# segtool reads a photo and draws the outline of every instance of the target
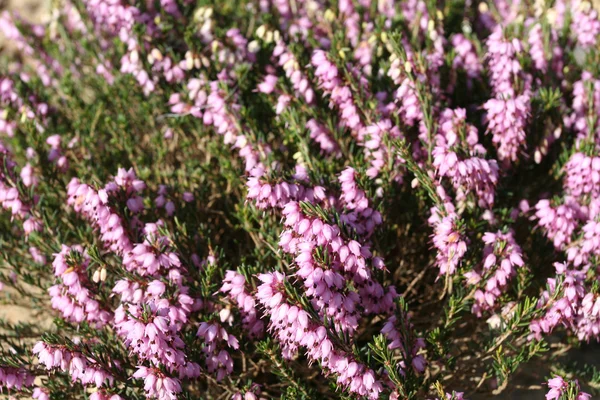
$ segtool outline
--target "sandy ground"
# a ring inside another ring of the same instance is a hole
[[[0,0],[0,10],[5,9],[17,12],[24,18],[29,21],[36,23],[41,23],[49,13],[51,0]],[[27,306],[7,305],[0,305],[0,317],[12,323],[25,322],[30,322],[36,319],[33,310]],[[4,39],[0,34],[0,46],[10,48],[10,43],[5,43]]]
[[[29,21],[38,23],[43,21],[43,18],[48,15],[51,3],[51,0],[0,0],[0,8],[17,11],[21,16]]]

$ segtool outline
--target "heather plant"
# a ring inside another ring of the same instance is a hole
[[[588,1],[555,1],[305,0],[57,0],[43,25],[34,25],[7,11],[0,16],[0,29],[13,51],[3,53],[0,69],[0,291],[3,304],[18,304],[36,311],[33,320],[0,320],[0,392],[10,398],[59,399],[466,399],[510,390],[531,365],[546,365],[536,385],[548,400],[587,400],[600,391],[599,365],[565,362],[563,356],[600,339],[600,19]]]

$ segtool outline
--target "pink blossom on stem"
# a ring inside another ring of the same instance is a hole
[[[331,62],[328,57],[326,52],[322,50],[315,50],[311,58],[311,63],[315,70],[315,75],[319,83],[319,88],[321,88],[326,95],[329,95],[329,102],[331,107],[336,107],[339,114],[342,126],[348,128],[356,139],[361,143],[363,138],[361,133],[364,127],[357,105],[355,103],[351,89],[343,83],[341,76],[336,65]]]
[[[259,209],[276,208],[282,208],[291,201],[302,201],[319,202],[325,200],[326,194],[323,187],[317,186],[313,188],[304,186],[298,179],[295,183],[281,182],[268,182],[265,177],[266,173],[264,168],[261,166],[250,171],[250,175],[246,184],[248,191],[246,199],[252,201]]]
[[[452,63],[453,68],[457,70],[461,69],[465,71],[468,79],[468,84],[472,84],[472,81],[480,78],[483,68],[482,64],[471,41],[461,34],[454,34],[451,39],[451,43],[456,53]]]
[[[552,240],[554,245],[557,250],[561,250],[572,241],[572,235],[584,215],[578,203],[571,197],[566,197],[562,203],[555,206],[548,200],[540,200],[535,207],[536,211],[535,218],[538,219],[538,226],[542,228],[548,239]]]
[[[582,141],[588,141],[596,144],[597,148],[600,138],[600,125],[597,118],[589,118],[591,116],[600,114],[600,80],[594,78],[590,72],[584,71],[580,79],[573,84],[573,92],[572,113],[564,117],[565,125],[577,134],[577,144],[580,145]]]
[[[84,385],[92,384],[99,388],[103,386],[111,386],[115,378],[106,371],[104,367],[78,352],[69,350],[65,346],[59,345],[51,345],[40,341],[36,343],[32,351],[39,358],[39,363],[49,370],[57,369],[68,374],[71,378],[73,382],[79,382]]]
[[[199,327],[197,332],[197,336],[203,339],[203,346],[202,350],[206,358],[206,366],[209,373],[216,374],[216,379],[219,381],[233,372],[233,360],[230,353],[227,349],[231,349],[235,350],[239,349],[239,343],[236,337],[228,333],[223,327],[216,323],[212,323],[202,322]]]
[[[343,223],[348,225],[358,234],[368,237],[373,234],[376,227],[382,223],[382,218],[379,212],[370,207],[369,200],[366,194],[358,185],[356,181],[356,172],[353,168],[348,167],[340,174],[339,179],[341,186],[340,204],[347,210],[340,216]]]
[[[297,202],[289,202],[282,212],[285,219],[284,224],[290,228],[281,234],[279,245],[287,253],[294,254],[298,269],[297,275],[303,279],[308,296],[314,298],[313,306],[335,319],[339,327],[353,331],[358,316],[355,304],[359,302],[366,313],[390,313],[394,308],[395,289],[391,287],[386,289],[372,277],[372,269],[386,269],[383,260],[379,257],[374,257],[368,244],[344,239],[338,226],[329,224],[318,218],[307,217],[301,210]],[[325,251],[330,262],[325,265],[316,254],[317,248]],[[343,277],[352,280],[357,292],[344,289]]]
[[[339,145],[335,140],[332,135],[327,129],[327,128],[318,122],[314,119],[310,119],[306,124],[306,126],[310,133],[310,138],[316,142],[320,147],[321,151],[326,154],[332,154],[337,158],[341,157],[341,153]]]
[[[600,221],[591,219],[582,227],[582,237],[570,244],[566,251],[568,261],[572,263],[576,267],[587,266],[593,257],[600,257]]]
[[[250,294],[246,288],[246,280],[244,276],[235,271],[228,270],[223,281],[223,284],[219,291],[226,293],[230,298],[236,302],[242,317],[242,323],[245,330],[247,330],[251,338],[258,338],[262,336],[264,332],[264,323],[260,320],[258,316],[254,297]]]
[[[561,376],[556,376],[553,378],[549,379],[547,383],[549,390],[546,396],[546,400],[557,400],[561,399],[563,395],[568,393],[570,387],[575,388],[576,396],[573,400],[591,400],[591,395],[587,393],[580,391],[579,384],[577,380],[571,381],[565,381]]]
[[[498,26],[486,40],[487,55],[486,55],[489,71],[490,84],[495,95],[503,95],[513,97],[515,96],[514,85],[516,77],[521,73],[522,69],[516,55],[522,52],[522,46],[518,39],[508,40],[505,36],[502,27]]]
[[[325,371],[335,375],[337,383],[350,392],[373,400],[378,398],[383,389],[382,384],[372,370],[363,364],[355,360],[353,356],[337,348],[328,335],[327,328],[312,321],[311,317],[301,306],[292,304],[288,300],[283,287],[284,275],[275,272],[259,275],[259,279],[262,283],[258,288],[257,299],[265,308],[270,320],[269,329],[281,343],[284,356],[289,358],[301,347],[306,348],[306,356],[313,362],[319,362]]]
[[[483,252],[483,268],[481,272],[474,271],[470,271],[465,274],[470,284],[476,284],[483,279],[487,278],[483,287],[475,292],[472,312],[481,318],[483,311],[491,310],[495,307],[496,301],[501,295],[507,289],[511,279],[516,275],[516,270],[524,265],[522,250],[515,240],[513,230],[506,233],[499,231],[495,233],[487,232],[483,235],[483,240],[485,244]]]
[[[137,371],[131,377],[144,380],[144,390],[148,398],[155,398],[159,400],[176,400],[178,396],[176,395],[182,391],[180,380],[167,376],[157,368],[150,368],[142,366],[139,366]]]
[[[585,49],[592,48],[597,45],[600,32],[600,22],[597,10],[588,2],[580,0],[574,0],[570,2],[570,6],[572,14],[571,21],[571,29],[578,45]]]
[[[439,131],[436,135],[436,146],[433,150],[432,154],[434,158],[433,163],[439,176],[450,178],[457,193],[457,200],[462,200],[471,192],[475,192],[480,207],[486,208],[493,207],[496,187],[499,177],[499,168],[495,160],[488,160],[477,156],[486,154],[482,145],[478,143],[478,133],[475,127],[466,123],[466,113],[464,109],[444,109],[441,114],[439,124]]]
[[[212,125],[217,133],[224,137],[224,143],[238,149],[238,153],[241,158],[245,160],[245,169],[248,173],[254,168],[260,165],[258,150],[240,130],[237,122],[238,118],[235,112],[239,107],[233,103],[231,106],[227,104],[226,95],[223,90],[219,88],[219,83],[215,81],[210,83],[210,92],[206,101],[209,106],[204,112],[202,116],[205,125]]]
[[[48,154],[48,160],[56,165],[59,170],[63,171],[63,172],[67,170],[69,164],[67,159],[63,152],[61,142],[62,144],[62,139],[60,135],[53,135],[47,138],[46,143],[50,146],[50,150]]]
[[[76,212],[80,213],[94,224],[101,234],[101,239],[106,248],[121,256],[132,249],[132,245],[129,235],[129,229],[125,226],[123,218],[113,211],[112,207],[108,204],[108,193],[104,190],[99,192],[87,185],[80,182],[77,178],[73,178],[67,186],[67,193],[68,195],[67,204],[73,207]]]
[[[67,321],[78,323],[86,321],[97,328],[101,328],[112,320],[112,314],[103,307],[95,298],[96,297],[90,288],[91,284],[87,277],[87,271],[90,259],[80,246],[70,247],[63,245],[60,253],[54,254],[53,268],[56,277],[60,279],[59,283],[47,289],[51,297],[51,304],[53,308],[59,310]]]
[[[592,337],[597,339],[600,332],[600,321],[598,317],[600,313],[600,301],[595,294],[587,292],[585,285],[585,272],[569,269],[562,263],[555,263],[557,277],[547,279],[548,290],[544,291],[538,301],[538,308],[545,308],[542,317],[534,320],[530,323],[530,339],[540,339],[542,335],[551,333],[557,326],[562,325],[576,333],[580,339],[589,341]]]
[[[273,57],[277,59],[277,64],[283,68],[286,76],[290,81],[296,93],[303,97],[307,104],[312,104],[314,100],[315,94],[310,82],[306,75],[301,71],[300,66],[294,55],[287,47],[284,41],[278,41],[273,51]]]
[[[596,198],[600,196],[600,157],[593,157],[587,156],[581,152],[577,152],[571,156],[565,167],[564,187],[566,192],[574,197],[589,196]]]
[[[345,33],[345,37],[349,40],[353,47],[357,46],[360,35],[360,15],[357,11],[352,0],[339,0],[338,3],[338,8],[340,19],[342,20],[346,30]]]
[[[188,360],[185,350],[185,345],[179,333],[183,322],[187,321],[186,312],[179,304],[171,305],[167,299],[162,298],[146,299],[144,311],[140,305],[128,303],[121,304],[115,312],[114,328],[131,354],[135,354],[140,361],[145,361],[154,366],[163,365],[170,374],[176,374],[180,377],[197,377],[201,371],[199,365]]]
[[[13,160],[11,154],[1,141],[0,144],[0,207],[11,212],[11,220],[15,219],[23,221],[23,229],[26,236],[34,232],[42,231],[42,222],[32,214],[32,208],[37,198],[29,199],[20,193],[18,185],[20,178],[16,171],[16,164]]]
[[[446,212],[442,212],[435,207],[433,208],[429,223],[434,228],[434,233],[432,236],[433,247],[437,250],[436,263],[440,270],[440,275],[454,274],[467,249],[467,240],[463,235],[458,225],[459,219],[453,207],[450,203],[445,203]]]
[[[530,112],[530,98],[528,94],[524,94],[511,98],[494,98],[487,101],[483,106],[487,113],[485,119],[488,125],[487,132],[492,134],[492,141],[496,147],[499,160],[509,164],[515,162],[519,159],[519,153],[525,145],[526,135],[526,127]]]
[[[25,369],[6,366],[0,366],[0,392],[3,392],[5,389],[9,391],[21,390],[22,388],[32,386],[35,376]]]
[[[365,141],[364,146],[370,165],[365,174],[371,178],[376,178],[381,170],[386,164],[391,151],[384,143],[386,133],[392,139],[396,139],[402,136],[399,127],[394,125],[390,119],[384,118],[377,122],[366,126],[364,130]],[[396,156],[396,165],[402,164],[402,160]],[[396,180],[401,180],[401,176],[396,176]]]
[[[541,23],[534,23],[530,28],[528,34],[529,53],[533,62],[535,68],[541,72],[546,73],[548,65],[547,58],[544,48],[544,41],[542,27]]]
[[[392,315],[386,322],[381,331],[389,342],[388,348],[392,350],[396,349],[400,349],[403,359],[400,364],[403,370],[408,367],[405,363],[410,362],[410,367],[414,369],[416,373],[424,373],[427,363],[423,354],[419,352],[426,347],[424,339],[415,337],[414,328],[407,313],[402,310],[396,312],[400,315]]]

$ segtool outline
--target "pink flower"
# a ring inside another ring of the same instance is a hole
[[[553,378],[548,380],[547,384],[550,390],[546,393],[546,400],[557,400],[561,398],[563,394],[566,394],[570,387],[575,389],[575,393],[577,394],[576,400],[586,400],[591,399],[591,395],[580,391],[579,385],[577,380],[569,381],[565,381],[561,376],[556,376]]]
[[[485,286],[477,290],[474,295],[475,301],[471,311],[481,317],[483,311],[493,309],[497,300],[508,287],[510,281],[516,274],[517,269],[523,266],[522,250],[515,240],[513,231],[509,231],[505,233],[499,231],[495,233],[488,232],[483,235],[483,240],[485,244],[483,258],[484,262],[482,271],[479,273],[474,271],[467,273],[470,280],[468,283],[477,285],[483,276],[487,276]]]
[[[144,389],[148,398],[155,398],[159,400],[173,400],[177,399],[177,394],[181,392],[181,385],[178,379],[173,378],[166,376],[156,368],[149,368],[142,366],[138,366],[138,370],[132,375],[133,378],[140,379],[144,379]]]
[[[451,204],[447,203],[445,204],[448,214],[444,216],[437,208],[432,208],[432,214],[429,220],[434,229],[434,233],[432,237],[433,244],[437,251],[436,262],[440,270],[440,275],[450,274],[454,274],[459,264],[467,249],[467,243],[459,229],[457,224],[459,219],[457,214],[455,213]]]
[[[499,159],[508,163],[515,162],[519,159],[519,152],[525,145],[526,134],[525,130],[530,112],[530,97],[526,94],[506,99],[500,98],[490,99],[483,105],[487,113],[485,118],[488,124],[488,133],[492,133],[492,140],[497,149]]]
[[[262,93],[269,94],[273,92],[277,83],[277,76],[273,75],[267,75],[261,83],[257,86],[257,90]]]

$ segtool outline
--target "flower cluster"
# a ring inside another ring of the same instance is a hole
[[[318,143],[323,153],[328,154],[330,153],[340,157],[341,155],[339,147],[335,140],[325,126],[324,126],[314,119],[310,119],[306,124],[307,127],[310,132],[310,137],[317,143]]]
[[[275,47],[272,55],[277,58],[277,64],[282,67],[285,72],[286,77],[291,81],[293,87],[297,94],[303,97],[307,104],[312,104],[314,100],[315,96],[314,90],[311,88],[309,80],[305,77],[300,69],[298,62],[283,41],[279,41]]]
[[[261,180],[267,172],[262,167],[257,167],[252,170],[246,184],[248,191],[246,198],[254,202],[257,207],[262,209],[269,208],[282,208],[291,201],[301,201],[318,202],[323,201],[326,197],[325,191],[323,187],[319,186],[312,188],[308,188],[303,185],[302,175],[298,176],[297,182],[289,182],[269,183]]]
[[[510,231],[506,233],[498,232],[494,233],[488,232],[484,234],[482,239],[485,243],[483,261],[483,267],[481,272],[475,271],[470,271],[465,274],[470,284],[476,284],[485,279],[485,286],[475,292],[474,297],[475,301],[472,310],[475,314],[481,316],[482,311],[492,309],[502,293],[508,286],[510,279],[514,277],[516,273],[516,269],[523,266],[522,251],[520,247],[516,242],[514,238],[514,232]]]
[[[590,291],[585,287],[585,272],[569,269],[565,264],[557,263],[555,266],[558,278],[548,278],[548,290],[543,293],[538,303],[538,307],[544,307],[546,311],[542,318],[534,320],[530,326],[532,337],[540,338],[542,334],[547,334],[560,325],[564,325],[575,333],[580,340],[588,341],[593,338],[597,338],[600,333],[600,324],[598,318],[600,314],[600,299],[597,294]]]
[[[578,203],[572,197],[566,197],[563,204],[555,205],[549,200],[541,200],[535,205],[536,212],[535,216],[538,220],[538,224],[544,231],[547,236],[553,243],[556,249],[561,249],[571,242],[573,233],[579,224],[580,220],[583,219],[582,211]]]
[[[43,342],[39,342],[33,347],[32,352],[37,355],[40,364],[44,366],[47,370],[57,369],[66,372],[68,372],[73,382],[79,382],[84,385],[91,384],[98,388],[105,386],[111,386],[114,380],[114,378],[104,367],[95,360],[85,356],[79,352],[70,350],[64,346],[54,346]]]
[[[365,126],[358,108],[355,102],[352,91],[342,80],[337,66],[329,60],[326,52],[322,50],[316,50],[311,57],[311,63],[315,70],[314,72],[319,82],[319,88],[329,95],[329,100],[330,106],[335,107],[338,111],[341,123],[343,127],[349,129],[354,137],[360,142],[363,140]],[[344,3],[351,3],[347,1]]]
[[[320,219],[305,216],[297,202],[289,202],[284,209],[285,223],[289,228],[281,234],[279,245],[287,253],[294,254],[298,270],[296,274],[304,282],[305,292],[312,300],[313,306],[325,316],[332,319],[337,329],[352,334],[358,326],[359,306],[367,312],[372,313],[386,312],[392,308],[395,292],[392,287],[387,293],[381,285],[372,279],[371,266],[383,269],[383,261],[377,257],[373,257],[369,247],[353,240],[345,241],[338,226],[327,224]],[[352,290],[344,283],[348,278],[356,289]]]
[[[461,230],[459,217],[453,209],[452,204],[447,203],[445,212],[441,211],[436,208],[433,209],[429,221],[434,230],[432,238],[432,242],[437,252],[436,263],[440,270],[440,275],[451,274],[455,273],[460,262],[467,250],[467,242]]]
[[[210,323],[202,322],[198,329],[197,336],[203,338],[204,344],[203,351],[206,355],[206,362],[207,370],[211,373],[216,373],[217,380],[221,380],[225,376],[229,374],[233,371],[233,361],[229,352],[223,348],[225,344],[227,348],[235,350],[239,349],[239,344],[237,339],[234,335],[229,335],[225,329],[216,323]]]
[[[571,395],[571,393],[574,397],[569,397],[569,399],[578,400],[589,400],[592,398],[590,394],[580,391],[579,384],[577,380],[573,381],[565,381],[561,376],[556,376],[553,378],[549,379],[547,383],[549,390],[546,396],[546,400],[557,400],[561,399],[563,395],[567,394]]]
[[[475,192],[478,200],[478,205],[485,208],[493,206],[496,188],[499,177],[499,168],[495,160],[487,160],[476,155],[485,155],[485,149],[478,142],[478,133],[475,127],[466,123],[466,113],[464,109],[451,110],[447,109],[441,113],[439,125],[440,132],[436,135],[436,146],[432,153],[434,157],[433,164],[436,168],[439,176],[450,178],[457,194],[457,201],[464,199],[469,192]],[[468,156],[462,158],[457,152],[463,147]],[[461,141],[466,142],[461,147]]]
[[[244,276],[235,271],[228,270],[223,281],[223,285],[220,290],[222,292],[227,293],[230,298],[236,302],[242,316],[242,323],[244,327],[248,332],[251,337],[255,338],[263,336],[264,327],[264,323],[259,319],[254,298],[248,291],[245,286],[246,280]]]
[[[517,58],[518,54],[523,51],[520,41],[516,38],[511,40],[505,37],[505,33],[501,26],[497,26],[493,33],[486,39],[487,59],[489,68],[490,80],[490,84],[495,95],[504,95],[514,97],[515,93],[514,86],[514,81],[522,70],[522,68]]]
[[[529,108],[530,98],[526,93],[512,98],[497,98],[488,100],[484,105],[486,112],[486,118],[488,122],[488,130],[492,135],[492,140],[497,147],[499,161],[514,162],[519,158],[519,151],[525,142],[526,136],[525,129],[529,115]]]
[[[15,218],[19,220],[23,220],[23,228],[26,235],[41,229],[40,221],[32,214],[32,208],[34,205],[34,199],[27,198],[19,189],[19,183],[24,183],[27,179],[27,172],[25,173],[26,177],[25,179],[19,177],[16,173],[16,168],[17,164],[13,161],[11,154],[0,140],[0,164],[2,164],[2,169],[0,169],[0,207],[11,212],[11,219]]]
[[[593,140],[592,141],[598,140],[600,126],[595,117],[589,118],[590,115],[595,116],[600,110],[600,80],[594,78],[591,73],[584,71],[581,75],[581,79],[573,84],[573,101],[572,112],[564,117],[565,125],[574,131],[577,135],[578,142]]]
[[[382,218],[380,213],[369,206],[369,199],[364,191],[358,185],[356,181],[356,173],[354,169],[350,167],[340,173],[339,180],[341,184],[341,190],[340,201],[343,207],[347,211],[340,216],[343,223],[349,226],[359,235],[369,236],[372,235],[376,227],[382,223]]]
[[[565,179],[564,186],[568,194],[577,197],[589,195],[595,198],[600,197],[600,157],[589,157],[582,153],[578,152],[573,154],[565,166]]]
[[[592,47],[596,45],[598,36],[600,33],[600,23],[597,10],[592,9],[591,3],[579,0],[576,0],[571,2],[570,6],[572,14],[572,20],[571,27],[576,38],[578,45],[584,48]]]
[[[26,370],[12,367],[0,367],[0,392],[5,389],[9,391],[13,389],[19,390],[24,387],[32,386],[35,378],[36,377]]]
[[[103,190],[97,191],[88,185],[80,182],[77,178],[73,178],[69,183],[67,187],[68,203],[76,212],[80,213],[86,218],[90,220],[100,232],[102,241],[107,248],[119,255],[123,255],[132,249],[132,244],[128,234],[128,230],[121,217],[115,213],[108,203],[108,194],[107,190]]]
[[[176,399],[178,394],[181,392],[181,385],[178,380],[177,380],[165,375],[159,368],[150,368],[141,366],[131,377],[144,380],[144,391],[149,398],[168,399]]]
[[[453,60],[453,68],[457,70],[464,70],[468,78],[468,82],[469,86],[472,86],[472,81],[480,78],[483,68],[483,67],[471,41],[469,41],[463,34],[454,34],[451,39],[452,45],[456,52],[456,54]]]
[[[102,305],[94,298],[95,296],[92,292],[86,285],[89,285],[87,271],[90,260],[81,247],[69,247],[63,245],[60,253],[56,254],[53,263],[54,272],[55,276],[61,280],[61,283],[50,287],[48,291],[51,297],[51,303],[53,308],[59,310],[64,318],[69,321],[76,323],[80,323],[85,321],[100,328],[112,319],[111,313],[103,309]]]
[[[285,348],[283,353],[292,356],[301,347],[307,347],[307,357],[313,361],[318,362],[327,370],[336,375],[336,382],[346,388],[353,393],[373,399],[377,399],[382,389],[382,385],[372,370],[353,359],[352,355],[338,349],[328,336],[326,328],[312,321],[311,316],[302,308],[287,301],[287,297],[283,287],[286,277],[280,273],[260,274],[259,279],[262,283],[258,289],[257,297],[261,303],[270,313],[269,329],[273,332]]]
[[[525,143],[526,135],[525,130],[530,112],[529,76],[523,73],[522,68],[516,56],[523,51],[521,42],[515,38],[509,41],[501,26],[497,26],[486,42],[487,56],[490,78],[490,84],[495,97],[490,99],[483,105],[486,112],[486,118],[488,125],[488,131],[493,135],[492,140],[497,148],[499,161],[507,163],[516,162],[519,158],[518,153]],[[520,93],[517,89],[519,82],[525,87]]]
[[[388,349],[400,349],[402,355],[403,361],[401,361],[400,366],[404,370],[407,366],[407,362],[417,373],[424,373],[427,364],[424,355],[419,352],[426,348],[424,338],[416,338],[412,337],[414,327],[410,322],[407,314],[402,311],[399,316],[395,315],[391,316],[386,322],[381,331],[389,342]]]

